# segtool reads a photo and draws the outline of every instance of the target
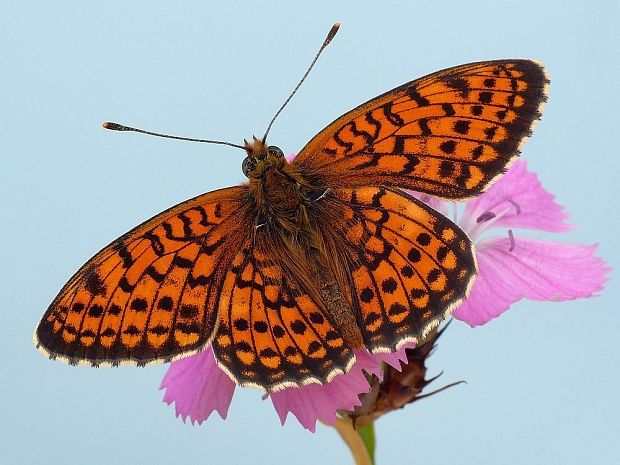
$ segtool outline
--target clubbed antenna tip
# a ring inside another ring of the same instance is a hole
[[[245,150],[246,149],[242,146],[228,142],[215,140],[201,139],[177,136],[154,132],[127,126],[112,122],[105,122],[101,125],[106,129],[118,131],[128,131],[164,138],[188,141],[194,142],[216,144],[221,145],[225,145]]]
[[[332,40],[338,31],[340,27],[340,23],[335,23],[331,28],[326,37],[322,45],[318,51],[310,65],[304,74],[299,82],[279,109],[269,123],[262,140],[263,143],[266,143],[267,136],[273,124],[279,115],[289,102],[297,91],[308,75],[312,69],[319,57],[323,51],[329,44]]]

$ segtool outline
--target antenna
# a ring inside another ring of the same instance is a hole
[[[292,98],[306,78],[317,61],[319,57],[323,51],[329,44],[332,40],[338,31],[341,23],[335,23],[330,30],[327,35],[322,45],[308,68],[304,74],[299,82],[285,101],[273,117],[270,122],[264,135],[262,139],[263,144],[265,143],[268,134],[272,126],[276,119]]]
[[[214,144],[225,145],[246,150],[243,146],[235,144],[229,142],[212,140],[200,139],[176,136],[153,132],[135,128],[127,126],[112,122],[105,122],[101,125],[106,129],[118,131],[126,131],[135,132],[158,137],[174,139],[188,141]]]

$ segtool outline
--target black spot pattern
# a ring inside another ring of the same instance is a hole
[[[271,348],[264,348],[266,349],[262,349],[260,352],[261,357],[270,358],[278,356],[278,353],[274,350]]]
[[[419,244],[423,246],[427,246],[430,244],[431,240],[431,236],[427,233],[421,233],[417,236],[416,240]]]
[[[323,324],[325,320],[322,314],[317,312],[313,312],[309,314],[310,320],[310,321],[315,324]]]
[[[162,325],[158,325],[148,330],[150,331],[149,332],[153,334],[158,336],[162,336],[168,333],[170,329]]]
[[[465,120],[460,120],[456,121],[453,127],[454,131],[460,134],[465,135],[469,132],[470,122],[471,121]]]
[[[123,329],[123,334],[126,334],[132,336],[136,336],[140,334],[141,334],[141,332],[139,328],[137,326],[133,325],[129,325],[124,331]]]
[[[484,129],[485,136],[487,140],[492,140],[494,137],[497,130],[497,126],[491,126]]]
[[[441,143],[439,147],[441,151],[445,153],[446,154],[453,154],[455,150],[456,146],[456,141],[452,140],[448,140]]]
[[[269,328],[266,322],[264,321],[256,321],[253,326],[255,331],[262,334],[268,332]]]
[[[460,95],[464,98],[468,98],[470,92],[469,88],[469,84],[466,78],[459,77],[451,77],[446,80],[446,84],[453,89],[459,92]]]
[[[300,320],[296,320],[291,323],[291,328],[295,334],[303,335],[306,331],[306,324],[304,323]]]
[[[435,268],[430,271],[429,272],[427,278],[430,283],[434,283],[441,275],[441,274],[440,270]]]
[[[116,336],[117,332],[113,328],[109,327],[108,327],[101,332],[101,336],[106,337],[112,337]]]
[[[195,305],[185,304],[180,307],[179,314],[182,318],[195,318],[199,313],[199,308]]]
[[[492,92],[480,92],[479,96],[478,101],[485,104],[488,104],[492,102],[493,94]]]
[[[274,325],[272,331],[273,331],[273,335],[277,338],[283,338],[286,333],[284,329],[279,325]]]
[[[97,272],[93,271],[88,274],[86,279],[85,288],[88,292],[95,296],[98,295],[104,295],[106,292],[106,287]]]
[[[451,177],[454,173],[455,169],[455,166],[453,162],[447,160],[443,160],[440,162],[439,169],[439,173],[441,177],[447,178]]]
[[[172,310],[174,303],[173,299],[169,296],[164,296],[159,299],[157,306],[160,310],[168,311]]]
[[[408,308],[401,304],[397,302],[395,302],[390,306],[389,310],[389,314],[392,315],[399,315],[403,313],[409,312]]]
[[[411,290],[411,295],[414,299],[418,299],[424,297],[427,293],[426,291],[422,289],[415,288]]]
[[[365,303],[370,303],[374,297],[374,292],[369,287],[365,287],[361,292],[360,295],[360,299]]]
[[[390,277],[383,281],[381,286],[383,292],[390,294],[394,293],[394,292],[397,288],[397,283],[394,279],[394,278]]]
[[[412,263],[416,263],[420,261],[421,259],[421,254],[419,250],[415,248],[412,248],[409,252],[407,257]]]
[[[471,154],[473,159],[476,160],[483,154],[484,148],[482,145],[478,145],[472,150]]]
[[[109,307],[108,312],[108,314],[112,316],[117,316],[121,314],[122,313],[122,309],[119,305],[115,304],[113,304]]]
[[[100,305],[93,305],[89,308],[88,313],[89,317],[99,318],[103,314],[104,310],[102,306]]]
[[[148,302],[143,298],[135,298],[131,303],[130,308],[133,310],[140,312],[146,311],[148,307]]]
[[[316,353],[321,350],[321,346],[317,341],[313,341],[309,344],[308,349],[308,354],[311,355],[315,354]]]

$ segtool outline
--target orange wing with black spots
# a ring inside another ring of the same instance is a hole
[[[549,81],[541,64],[528,60],[499,60],[468,64],[440,71],[407,83],[363,104],[334,121],[307,144],[293,161],[305,171],[312,174],[317,183],[327,187],[351,187],[367,185],[385,185],[406,188],[445,198],[462,199],[479,194],[498,176],[519,153],[522,142],[530,133],[534,123],[540,117]]]
[[[382,187],[364,187],[351,189],[334,189],[325,197],[325,208],[338,212],[343,217],[332,234],[341,235],[352,259],[351,276],[353,307],[358,313],[365,345],[372,352],[394,351],[407,341],[417,343],[464,299],[474,280],[476,268],[473,246],[467,235],[452,222],[420,201],[399,190]]]
[[[348,371],[355,360],[353,352],[334,325],[328,313],[304,291],[293,275],[286,271],[281,259],[265,250],[279,250],[280,244],[267,244],[274,239],[268,235],[257,234],[255,238],[249,240],[235,258],[223,284],[223,294],[219,306],[220,323],[217,334],[212,343],[216,358],[220,366],[241,385],[260,387],[272,391],[312,383],[326,383],[336,375]]]
[[[46,311],[35,333],[36,346],[53,358],[57,357],[73,363],[86,362],[96,365],[104,363],[116,364],[130,362],[138,364],[168,360],[200,350],[211,340],[217,325],[217,305],[223,280],[229,264],[240,249],[245,238],[238,228],[240,224],[253,224],[254,219],[248,215],[248,199],[247,186],[224,189],[205,194],[177,205],[140,225],[106,247],[82,267],[63,288]]]

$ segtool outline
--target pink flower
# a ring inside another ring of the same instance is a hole
[[[217,411],[221,418],[225,419],[235,390],[235,383],[217,365],[211,347],[193,356],[172,362],[161,383],[160,389],[166,389],[163,401],[168,404],[175,403],[177,417],[181,416],[184,422],[189,416],[192,423],[196,422],[200,424],[207,419],[213,411]]]
[[[371,354],[365,350],[356,351],[356,362],[349,372],[337,376],[330,382],[324,385],[312,384],[296,388],[288,388],[268,394],[283,425],[290,411],[305,428],[314,433],[317,419],[332,425],[336,420],[336,410],[351,410],[361,404],[358,395],[368,392],[370,386],[364,372],[375,375],[381,380],[383,375],[382,361],[400,371],[402,362],[408,360],[404,350],[413,346],[408,343],[397,352],[391,353]],[[169,404],[175,403],[176,415],[200,424],[208,418],[213,411],[217,411],[222,418],[226,418],[236,385],[217,365],[211,347],[195,355],[172,363],[162,381],[160,389],[166,389],[163,401]]]
[[[527,171],[525,162],[516,162],[510,170],[485,193],[467,203],[458,223],[476,243],[479,273],[470,297],[454,312],[454,316],[473,326],[480,325],[501,314],[512,304],[523,298],[542,300],[563,300],[590,296],[602,289],[608,269],[603,260],[594,256],[595,246],[559,243],[514,236],[511,228],[522,228],[553,232],[567,231],[571,226],[565,222],[567,214],[542,187],[534,174]],[[282,424],[290,411],[307,430],[315,431],[317,419],[329,424],[335,423],[338,410],[352,411],[361,404],[359,396],[368,392],[370,387],[366,374],[375,374],[380,382],[384,375],[383,362],[401,372],[401,362],[407,362],[406,345],[397,352],[373,355],[363,349],[356,352],[356,362],[349,372],[339,375],[325,385],[315,384],[268,393]],[[161,388],[166,390],[163,400],[169,404],[174,402],[177,416],[202,424],[214,410],[225,419],[236,385],[218,366],[212,350],[209,348],[199,354],[172,363],[161,384]],[[428,196],[414,194],[444,214],[448,214],[448,203]],[[499,227],[508,229],[508,234],[501,237],[479,239],[485,231]]]
[[[511,228],[518,228],[554,232],[565,232],[573,226],[565,222],[568,216],[550,193],[543,189],[535,174],[527,170],[526,161],[517,161],[487,192],[468,202],[458,223],[476,244],[476,255],[478,263],[478,275],[471,293],[464,303],[452,315],[474,327],[483,324],[498,316],[522,298],[559,301],[591,296],[602,290],[609,269],[601,258],[593,256],[598,245],[569,244],[523,237],[516,237]],[[503,228],[508,233],[499,237],[480,238],[484,232],[494,228]]]

